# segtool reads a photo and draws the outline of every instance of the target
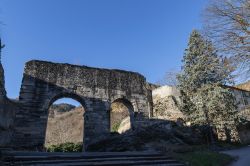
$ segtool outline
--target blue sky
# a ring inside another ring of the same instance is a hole
[[[57,62],[70,63],[105,68],[115,68],[139,72],[145,76],[149,82],[156,82],[161,79],[166,71],[173,69],[180,70],[182,56],[187,43],[190,32],[194,29],[200,29],[202,21],[201,13],[207,2],[206,0],[98,0],[0,0],[0,20],[4,23],[0,27],[0,34],[6,46],[3,50],[2,55],[3,57],[2,62],[5,69],[6,85],[7,93],[10,98],[15,98],[19,95],[24,65],[28,60],[37,59]]]

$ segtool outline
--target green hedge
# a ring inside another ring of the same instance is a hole
[[[82,152],[83,146],[83,144],[81,143],[72,143],[68,142],[66,143],[55,145],[51,145],[46,148],[47,150],[47,152]]]

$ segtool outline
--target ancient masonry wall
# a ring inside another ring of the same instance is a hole
[[[178,107],[173,101],[171,96],[175,97],[176,100],[177,98],[177,103],[181,102],[180,101],[180,94],[178,90],[176,87],[164,86],[157,88],[152,91],[154,106],[153,117],[160,119],[171,120],[175,121],[179,118],[184,118],[184,116],[180,111]],[[249,128],[245,129],[244,127],[238,128],[233,121],[229,120],[230,121],[222,121],[224,122],[219,121],[215,126],[215,129],[218,140],[225,141],[237,142],[239,141],[243,143],[250,143],[250,135]],[[241,90],[241,89],[229,86],[225,86],[225,88],[227,88],[233,93],[237,107],[237,110],[239,114],[240,115],[248,120],[250,120],[250,92],[245,90]],[[162,112],[162,114],[157,115],[157,112]]]
[[[0,98],[3,99],[1,98],[6,98],[5,82],[4,71],[4,70],[2,65],[0,62]]]
[[[238,142],[245,143],[245,144],[250,142],[250,135],[249,128],[242,127],[241,125],[239,126],[237,126],[233,123],[234,124],[230,124],[233,122],[228,121],[229,122],[224,122],[223,121],[224,125],[217,125],[216,128],[219,141],[220,140],[224,140],[222,141],[228,140],[234,142]],[[245,119],[249,120],[250,100],[250,92],[248,91],[239,89],[234,87],[231,87],[227,86],[234,95],[236,104],[237,105],[238,115]]]
[[[235,88],[231,88],[231,90],[233,93],[235,97],[237,106],[239,111],[244,111],[245,109],[250,107],[250,91],[243,90]]]
[[[78,101],[85,107],[84,122],[84,141],[85,149],[91,143],[108,136],[110,132],[110,121],[109,119],[111,103],[117,99],[121,99],[131,103],[134,109],[130,112],[132,126],[137,127],[147,118],[152,110],[152,97],[150,96],[151,92],[147,87],[146,79],[141,75],[137,73],[118,70],[112,70],[86,67],[67,64],[61,64],[35,60],[26,63],[20,93],[19,101],[22,109],[17,109],[14,125],[14,129],[15,129],[12,142],[13,146],[31,147],[36,147],[43,146],[45,138],[46,127],[48,115],[48,110],[51,104],[57,99],[65,97],[69,97]]]
[[[16,108],[17,110],[16,104],[10,100],[6,97],[5,83],[4,76],[4,70],[1,63],[0,64],[0,147],[5,147],[10,145],[11,143],[11,138],[13,134],[13,125],[15,113]]]

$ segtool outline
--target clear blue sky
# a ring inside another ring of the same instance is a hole
[[[0,27],[1,36],[6,46],[3,50],[3,63],[5,70],[7,92],[9,97],[16,98],[19,94],[24,65],[28,60],[37,59],[58,62],[64,62],[95,67],[124,69],[138,72],[144,75],[149,82],[155,82],[159,80],[163,77],[165,72],[171,69],[180,69],[184,49],[186,48],[189,35],[192,29],[201,28],[201,13],[208,0],[0,0],[0,20],[4,23]]]

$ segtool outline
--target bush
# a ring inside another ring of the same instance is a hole
[[[118,122],[114,124],[111,129],[111,132],[118,132],[118,130],[120,126],[121,122]]]
[[[46,148],[48,152],[82,152],[83,146],[83,144],[81,143],[72,143],[68,142],[66,143],[55,145],[51,145]]]

